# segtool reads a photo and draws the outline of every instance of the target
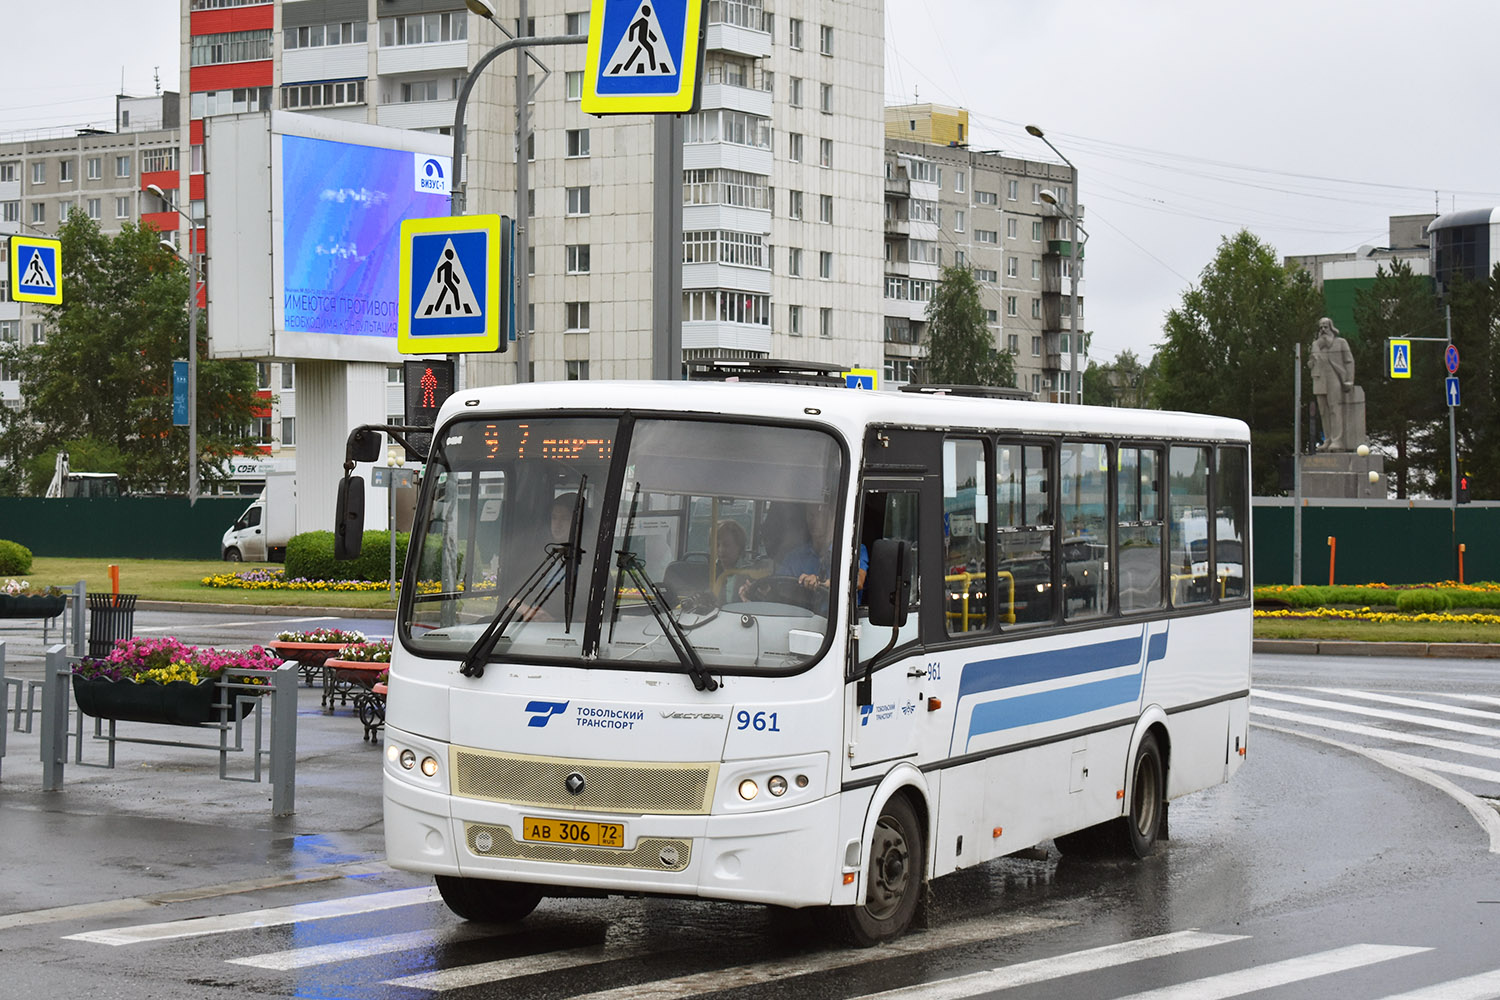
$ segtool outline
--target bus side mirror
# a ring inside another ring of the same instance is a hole
[[[907,621],[911,582],[910,568],[911,548],[908,541],[897,539],[879,539],[872,542],[868,570],[866,575],[865,590],[869,608],[869,623],[875,626],[901,628]]]
[[[350,435],[346,445],[346,460],[357,462],[371,462],[378,461],[381,457],[381,436],[379,432],[363,428],[357,428]]]
[[[334,528],[334,556],[336,560],[352,560],[361,554],[363,526],[365,514],[364,493],[364,481],[361,476],[345,476],[338,485],[336,520]]]

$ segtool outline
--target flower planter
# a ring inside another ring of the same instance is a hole
[[[349,643],[316,643],[294,642],[277,640],[266,643],[266,647],[286,659],[307,665],[322,666],[325,661],[336,656]]]
[[[0,618],[50,619],[62,614],[66,607],[67,596],[19,595],[10,595],[0,594]]]
[[[76,704],[85,715],[106,720],[189,726],[220,722],[220,712],[214,706],[224,692],[211,678],[192,684],[182,681],[137,683],[133,681],[82,677],[74,675],[72,681]],[[240,706],[239,715],[242,719],[253,706],[247,703]],[[243,689],[233,688],[228,693],[230,697],[247,692]]]

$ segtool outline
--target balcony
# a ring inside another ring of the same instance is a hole
[[[707,51],[724,51],[755,58],[768,58],[772,50],[770,34],[763,30],[765,10],[759,0],[709,0],[706,12],[705,46]]]
[[[903,198],[910,198],[911,182],[906,176],[900,176],[895,178],[887,177],[885,181],[885,193]]]
[[[426,44],[398,46],[383,46],[378,49],[377,63],[379,75],[426,73],[436,70],[454,70],[460,78],[467,71],[468,59],[468,41],[452,41]],[[363,75],[358,70],[350,75]]]
[[[1067,257],[1072,257],[1073,253],[1072,248],[1073,244],[1071,240],[1053,239],[1047,241],[1047,246],[1046,253],[1050,255],[1057,255]]]
[[[773,97],[771,91],[754,89],[720,82],[705,82],[702,91],[701,108],[706,109],[726,109],[743,112],[769,119],[772,115]]]
[[[682,346],[684,350],[695,349],[713,349],[756,352],[768,355],[771,348],[771,330],[769,326],[757,324],[741,324],[724,321],[682,322]]]
[[[377,108],[377,120],[379,125],[408,129],[451,127],[456,113],[456,100],[445,100],[382,104]]]
[[[905,218],[896,218],[887,216],[884,221],[884,232],[888,235],[907,237],[911,236],[912,228],[910,220]]]

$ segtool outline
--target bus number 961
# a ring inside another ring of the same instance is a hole
[[[741,730],[751,729],[759,731],[779,732],[777,713],[758,712],[752,713],[745,710],[739,710],[736,715],[736,729]]]

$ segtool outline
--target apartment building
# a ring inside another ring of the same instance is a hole
[[[956,262],[973,268],[995,347],[1012,354],[1019,387],[1046,401],[1064,400],[1073,379],[1070,362],[1073,246],[1069,219],[1041,197],[1045,190],[1073,213],[1075,178],[1067,166],[970,148],[967,110],[924,104],[885,107],[883,340],[885,377],[889,381],[919,381],[925,352],[926,310],[943,266]],[[1079,280],[1079,330],[1084,329],[1083,282]],[[1079,371],[1087,367],[1083,344],[1079,344]]]
[[[684,119],[683,357],[775,357],[874,367],[882,360],[879,239],[883,25],[880,0],[812,0],[778,13],[760,0],[709,0],[701,109]],[[528,371],[516,372],[516,353],[468,357],[469,384],[552,379],[650,377],[652,358],[652,119],[646,116],[591,117],[580,110],[586,52],[582,45],[533,49],[526,220],[530,344]],[[274,108],[448,134],[467,70],[504,37],[496,26],[452,0],[183,0],[183,88],[186,116],[180,182],[196,219],[203,213],[203,119],[215,115]],[[467,109],[467,210],[515,215],[514,59],[504,55],[479,78]],[[526,25],[503,22],[530,35],[586,34],[589,0],[531,0]],[[400,413],[399,392],[391,392],[392,414]]]
[[[104,234],[118,233],[123,224],[146,221],[170,231],[177,226],[162,224],[154,198],[140,194],[145,185],[153,182],[176,188],[178,144],[178,94],[171,91],[145,97],[116,96],[116,130],[51,130],[0,142],[0,343],[20,343],[23,347],[43,342],[47,332],[38,307],[8,301],[5,287],[9,272],[6,237],[13,234],[53,235],[72,212],[83,212],[98,222]],[[0,360],[0,403],[19,407],[19,384]]]

